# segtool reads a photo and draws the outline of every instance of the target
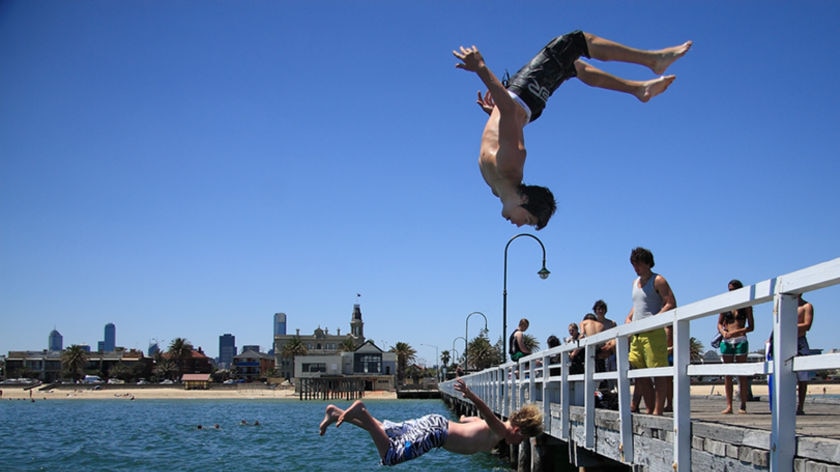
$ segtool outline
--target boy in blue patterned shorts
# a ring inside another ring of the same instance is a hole
[[[469,389],[460,377],[455,384],[455,389],[474,404],[485,419],[461,416],[460,421],[451,421],[440,415],[433,414],[400,423],[394,423],[386,420],[381,422],[371,415],[362,401],[357,399],[346,411],[332,405],[327,406],[325,416],[320,425],[320,434],[324,435],[328,426],[335,423],[338,428],[342,423],[348,422],[367,431],[376,445],[383,465],[394,465],[418,457],[434,448],[442,448],[448,451],[461,454],[472,454],[483,451],[491,451],[502,439],[511,444],[518,444],[526,437],[534,437],[542,432],[542,414],[535,404],[527,405],[513,413],[507,421],[501,421],[484,402]]]

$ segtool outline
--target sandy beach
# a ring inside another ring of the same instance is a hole
[[[12,399],[57,400],[90,399],[113,400],[176,399],[296,399],[300,396],[295,393],[293,387],[270,389],[260,384],[252,387],[245,384],[241,386],[216,386],[206,390],[187,390],[178,385],[168,386],[142,386],[102,385],[99,390],[86,385],[82,386],[65,385],[48,390],[40,390],[36,387],[30,391],[16,386],[2,386],[0,400]],[[384,391],[369,391],[364,394],[364,400],[389,399],[396,399],[396,393]]]
[[[140,386],[102,385],[100,389],[95,389],[89,386],[77,386],[67,385],[48,390],[32,389],[31,397],[29,391],[17,386],[3,386],[1,400],[11,399],[58,400],[89,399],[111,400],[176,399],[295,399],[300,398],[291,387],[270,389],[262,385],[249,386],[249,384],[234,386],[214,386],[207,390],[186,390],[181,386]],[[706,385],[692,385],[691,396],[724,396],[724,388],[722,384],[708,384]],[[840,384],[810,384],[808,392],[808,397],[818,397],[824,395],[840,395]],[[397,399],[396,393],[385,391],[367,391],[364,395],[364,400]],[[752,387],[753,395],[766,397],[768,393],[767,385],[762,383],[754,383]]]

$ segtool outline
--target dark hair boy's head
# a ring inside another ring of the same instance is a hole
[[[539,186],[520,184],[519,188],[519,192],[528,198],[525,204],[520,205],[535,217],[537,221],[535,228],[539,230],[545,227],[556,209],[556,202],[552,193],[548,188]]]

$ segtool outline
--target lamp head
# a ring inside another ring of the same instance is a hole
[[[544,280],[548,278],[550,274],[550,272],[547,268],[543,266],[541,270],[539,271],[538,272],[539,277]]]

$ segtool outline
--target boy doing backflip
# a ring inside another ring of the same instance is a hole
[[[324,435],[328,426],[335,423],[337,427],[346,422],[350,423],[367,431],[376,446],[383,465],[394,465],[417,457],[434,448],[442,448],[453,453],[472,454],[483,451],[490,452],[502,439],[511,444],[518,444],[526,437],[532,437],[541,433],[543,428],[541,411],[533,403],[514,412],[507,421],[501,421],[484,402],[467,387],[463,380],[458,378],[454,388],[474,404],[484,418],[462,416],[460,421],[451,421],[441,415],[433,414],[400,423],[394,423],[386,420],[381,422],[371,415],[362,401],[358,400],[345,411],[333,405],[327,406],[325,416],[320,425],[320,434]]]
[[[643,81],[633,81],[611,75],[579,59],[581,56],[604,61],[619,61],[647,66],[654,74],[661,75],[675,61],[684,55],[692,45],[691,40],[677,46],[657,50],[639,50],[581,31],[575,31],[552,39],[534,58],[503,85],[489,68],[476,47],[462,47],[452,53],[461,61],[455,67],[476,73],[488,89],[485,95],[478,94],[478,105],[490,115],[482,135],[479,160],[479,165],[483,178],[502,203],[502,216],[517,226],[530,225],[539,230],[546,226],[556,207],[553,195],[548,188],[523,184],[523,176],[526,153],[523,132],[525,125],[540,116],[550,95],[567,79],[576,77],[589,86],[629,93],[644,103],[665,91],[675,79],[674,74]]]

